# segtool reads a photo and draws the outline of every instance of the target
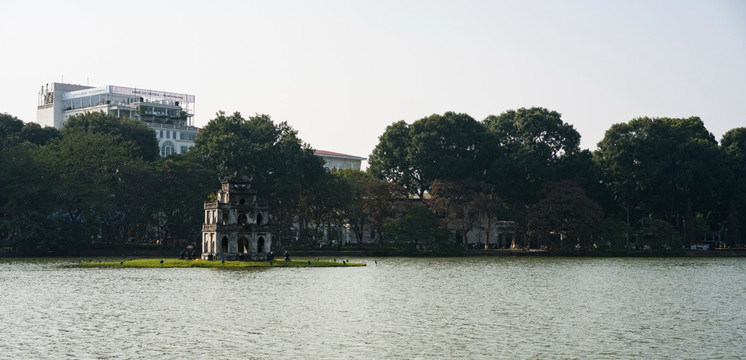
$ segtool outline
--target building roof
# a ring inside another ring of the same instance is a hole
[[[86,87],[82,89],[69,91],[62,95],[62,99],[64,100],[95,95],[107,94],[108,95],[137,96],[152,100],[172,100],[193,103],[195,102],[195,96],[187,94],[175,93],[157,90],[151,90],[139,88],[133,88],[114,85],[105,85],[107,86],[95,87]]]
[[[366,158],[364,157],[359,157],[357,156],[340,153],[323,150],[315,150],[314,154],[318,156],[347,159],[352,160],[366,160]]]

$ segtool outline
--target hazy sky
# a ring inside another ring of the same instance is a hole
[[[662,117],[700,116],[719,141],[726,130],[746,125],[746,1],[567,1],[352,1],[116,1],[0,1],[0,112],[7,112],[27,122],[36,120],[37,92],[44,83],[65,82],[95,86],[114,85],[196,94],[195,126],[204,126],[218,111],[269,114],[276,122],[286,121],[314,148],[368,157],[387,125],[402,119],[409,123],[431,114],[452,111],[468,113],[477,120],[515,108],[538,106],[559,112],[582,136],[581,147],[593,150],[611,125],[641,116]]]

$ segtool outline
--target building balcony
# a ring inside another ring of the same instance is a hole
[[[205,202],[204,205],[204,209],[207,210],[213,210],[218,208],[218,202],[216,201],[212,202]]]
[[[177,130],[193,132],[195,133],[198,132],[198,128],[193,126],[184,125],[176,124],[171,124],[152,122],[148,122],[147,125],[152,128],[156,129]]]

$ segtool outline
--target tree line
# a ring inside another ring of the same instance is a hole
[[[161,158],[153,129],[141,122],[96,112],[71,116],[60,130],[23,122],[10,114],[0,114],[0,244],[23,253],[75,253],[100,242],[117,243],[178,239],[199,245],[204,204],[219,187],[219,177],[234,174],[249,175],[261,201],[269,206],[272,230],[283,246],[316,246],[328,240],[340,245],[346,231],[359,243],[370,242],[370,246],[449,252],[469,245],[469,238],[487,247],[497,231],[497,221],[513,223],[511,247],[609,249],[642,248],[675,249],[707,239],[735,247],[742,242],[741,232],[746,226],[746,127],[728,131],[719,144],[700,119],[640,118],[611,126],[594,152],[579,149],[580,134],[556,112],[541,108],[522,108],[478,121],[464,113],[435,114],[412,122],[398,121],[387,127],[369,158],[368,171],[346,170],[328,172],[309,145],[285,122],[276,123],[267,115],[244,116],[220,112],[201,130],[190,152]]]
[[[400,121],[388,126],[369,159],[369,172],[377,177],[398,184],[420,198],[462,238],[479,222],[491,219],[508,219],[515,222],[514,240],[520,247],[642,249],[680,250],[684,246],[706,241],[716,245],[739,246],[742,242],[742,230],[746,224],[746,127],[729,130],[719,144],[700,118],[639,118],[611,126],[594,152],[579,149],[580,134],[555,111],[535,107],[512,110],[477,121],[467,114],[448,112],[442,115],[436,114],[408,123]]]

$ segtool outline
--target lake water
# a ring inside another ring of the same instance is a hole
[[[438,259],[381,258],[349,260],[367,262],[366,268],[280,268],[249,270],[194,269],[77,269],[77,260],[0,259],[0,358],[49,359],[244,359],[248,358],[329,359],[542,359],[547,358],[620,359],[729,359],[746,357],[746,258],[502,258]]]

